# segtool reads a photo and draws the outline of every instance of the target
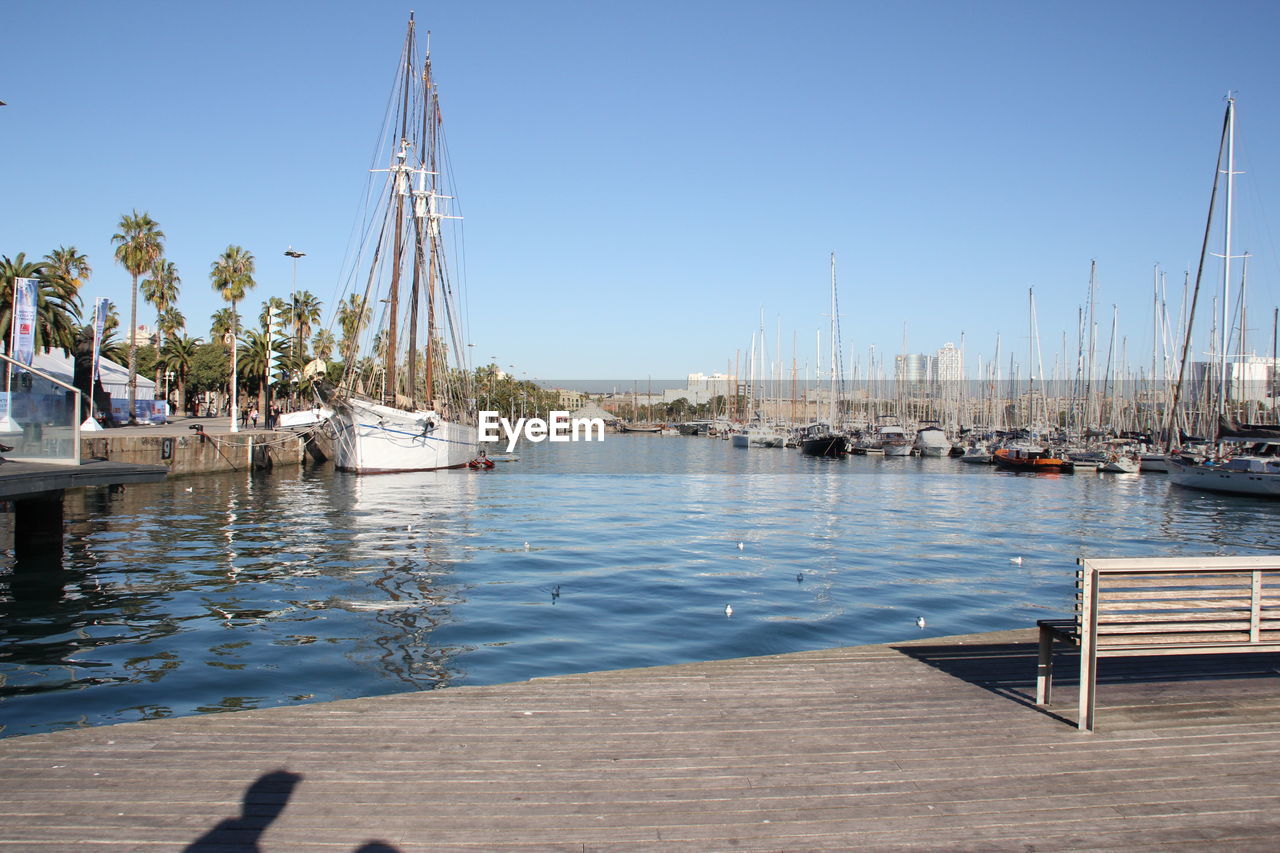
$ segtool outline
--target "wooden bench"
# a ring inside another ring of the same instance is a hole
[[[1099,657],[1204,654],[1280,651],[1280,556],[1272,557],[1097,559],[1079,559],[1075,619],[1039,620],[1039,652],[1036,703],[1050,704],[1054,642],[1061,641],[1080,648],[1079,729],[1094,730],[1097,669]]]

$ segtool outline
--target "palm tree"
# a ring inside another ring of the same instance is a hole
[[[342,350],[344,362],[350,363],[354,361],[355,353],[360,335],[371,318],[371,312],[364,298],[355,294],[351,294],[347,301],[339,303],[336,315],[338,324],[342,332]]]
[[[67,280],[55,275],[51,276],[44,262],[27,260],[24,253],[18,253],[13,259],[0,255],[0,335],[3,339],[5,351],[9,350],[15,278],[32,278],[37,280],[36,322],[33,336],[35,348],[48,350],[56,346],[70,352],[80,329],[80,301],[74,285]]]
[[[237,395],[237,343],[239,327],[236,305],[254,285],[255,261],[252,253],[236,245],[229,245],[222,255],[212,263],[210,276],[213,287],[231,306],[231,322],[230,331],[232,338],[230,376],[231,431],[237,431],[238,402]]]
[[[200,343],[199,339],[194,339],[184,334],[180,336],[174,334],[166,339],[160,351],[161,361],[165,370],[173,372],[177,385],[177,400],[176,407],[179,412],[184,411],[186,407],[186,385],[196,350]]]
[[[290,295],[289,321],[295,330],[295,342],[294,353],[299,360],[305,359],[305,344],[310,335],[311,329],[315,323],[319,322],[322,315],[321,302],[309,291],[296,291]]]
[[[140,287],[144,300],[156,308],[157,314],[157,334],[162,336],[156,341],[158,347],[163,345],[164,339],[161,331],[162,317],[166,311],[173,307],[178,295],[181,281],[174,262],[159,257],[152,267],[151,276],[140,283]]]
[[[157,319],[157,329],[162,342],[185,328],[185,317],[179,309],[171,306],[159,315]]]
[[[336,347],[336,342],[332,332],[328,329],[320,329],[315,334],[312,340],[312,347],[316,357],[323,361],[328,361]]]
[[[75,246],[70,247],[61,247],[45,255],[44,264],[47,274],[51,277],[65,281],[77,293],[93,272],[86,256],[78,252]]]
[[[262,307],[259,316],[259,324],[264,330],[268,328],[271,310],[274,310],[276,317],[280,320],[287,320],[289,312],[289,307],[283,299],[277,296],[273,296],[262,303]]]
[[[226,336],[231,333],[232,325],[232,316],[230,307],[216,310],[211,317],[211,340],[226,347],[227,343]]]
[[[155,345],[158,349],[162,348],[167,332],[165,316],[172,308],[177,297],[181,281],[174,263],[164,258],[158,258],[153,265],[150,276],[139,284],[144,300],[156,308],[157,314]],[[156,364],[155,382],[157,389],[160,385],[162,366],[159,359]],[[170,318],[168,325],[171,327],[174,318]],[[178,329],[184,324],[184,320],[178,324]]]
[[[247,328],[244,333],[244,343],[238,363],[238,370],[248,387],[256,384],[258,392],[258,407],[260,411],[266,411],[267,403],[266,397],[267,375],[270,369],[270,352],[267,335],[261,331]]]
[[[120,230],[111,238],[116,247],[115,258],[128,271],[132,278],[130,323],[128,343],[129,351],[129,371],[128,388],[129,422],[135,424],[137,341],[136,343],[138,281],[141,275],[149,271],[162,254],[164,234],[146,212],[139,214],[135,209],[132,213],[123,215],[118,226]]]

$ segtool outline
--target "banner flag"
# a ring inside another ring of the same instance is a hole
[[[99,378],[99,361],[101,345],[104,333],[106,320],[111,304],[107,298],[96,298],[94,305],[94,329],[92,382],[96,382]]]
[[[28,366],[33,363],[35,344],[36,303],[38,290],[37,279],[14,277],[13,335],[11,351],[13,359]]]

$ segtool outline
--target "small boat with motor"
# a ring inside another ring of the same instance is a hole
[[[1042,446],[1037,445],[1019,444],[997,449],[992,455],[992,461],[999,468],[1007,470],[1035,472],[1072,472],[1075,467],[1069,458],[1051,452]]]

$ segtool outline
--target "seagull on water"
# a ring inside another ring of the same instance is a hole
[[[916,619],[916,623],[918,628],[922,629],[926,627],[926,622],[925,617],[919,615]]]
[[[526,551],[530,549],[530,544],[526,541],[523,546]]]
[[[726,605],[724,610],[726,617],[731,617],[733,614],[733,609],[730,603]]]
[[[1010,558],[1009,563],[1017,565],[1021,565],[1023,562],[1023,556],[1018,556],[1016,557]]]
[[[740,541],[737,545],[738,550],[744,550],[744,543]]]

